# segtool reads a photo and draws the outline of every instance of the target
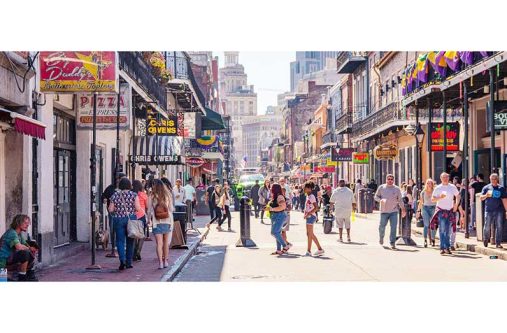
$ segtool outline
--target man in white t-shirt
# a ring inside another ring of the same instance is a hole
[[[350,221],[352,213],[353,207],[356,203],[354,194],[352,190],[345,186],[345,179],[340,179],[338,183],[338,187],[332,193],[330,200],[332,208],[334,205],[336,223],[339,229],[339,241],[342,242],[343,240],[342,236],[343,232],[343,228],[345,227],[347,234],[347,241],[351,243],[350,230],[351,225]]]
[[[185,190],[182,186],[182,182],[181,179],[177,179],[175,183],[176,184],[174,188],[173,187],[173,192],[175,201],[175,205],[180,204],[180,205],[185,204],[186,199],[186,195]]]
[[[185,193],[185,202],[187,205],[188,209],[187,214],[190,214],[187,216],[192,216],[195,209],[196,201],[196,189],[193,187],[192,182],[192,178],[188,178],[187,183],[184,187]]]
[[[452,254],[450,250],[450,236],[453,228],[455,228],[455,212],[457,211],[460,200],[459,192],[455,185],[449,183],[450,175],[444,172],[440,175],[441,183],[434,190],[432,196],[432,202],[437,202],[436,206],[439,229],[441,254]],[[454,225],[450,224],[454,220]]]

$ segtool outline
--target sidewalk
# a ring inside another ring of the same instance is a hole
[[[201,235],[194,231],[190,230],[187,233],[187,241],[188,249],[169,249],[169,267],[162,270],[158,269],[158,260],[156,256],[156,243],[154,237],[150,234],[151,241],[145,241],[141,255],[143,260],[138,262],[133,262],[134,268],[122,271],[118,271],[119,259],[106,257],[110,250],[103,251],[101,248],[96,251],[96,264],[101,266],[102,270],[86,270],[86,268],[91,262],[91,250],[83,251],[56,264],[42,268],[38,273],[39,280],[45,282],[86,282],[90,281],[113,282],[139,282],[170,281],[174,278],[196,251],[201,241]],[[196,228],[202,226],[209,221],[209,216],[196,216],[194,224]]]
[[[475,237],[465,238],[464,232],[457,232],[456,237],[456,247],[468,251],[478,253],[488,256],[498,256],[498,259],[507,260],[507,251],[505,250],[495,248],[490,244],[488,248],[485,248],[482,242],[478,241]],[[369,214],[365,214],[357,213],[356,216],[360,218],[380,220],[380,211],[375,211]],[[411,230],[413,234],[421,238],[423,234],[423,228],[415,226],[417,225],[413,221]],[[436,233],[436,239],[439,239],[438,232]]]

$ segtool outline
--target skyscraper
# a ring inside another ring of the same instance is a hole
[[[319,71],[325,68],[327,59],[336,59],[338,51],[296,51],[296,61],[290,63],[290,68],[291,92],[295,92],[299,80],[303,78],[304,75]]]

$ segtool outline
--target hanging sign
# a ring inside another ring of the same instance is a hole
[[[188,112],[184,114],[184,137],[188,139],[196,139],[196,113],[190,112]]]
[[[444,130],[443,123],[439,122],[440,123],[432,123],[430,131],[431,145],[431,151],[443,151],[444,141]],[[447,140],[447,151],[459,151],[459,122],[454,122],[452,123],[447,123],[447,128],[446,132]]]
[[[383,144],[376,147],[375,147],[373,152],[375,159],[380,160],[388,160],[396,158],[398,154],[398,149],[396,145],[387,143],[388,144]]]
[[[352,162],[355,164],[369,164],[369,153],[365,152],[354,152],[352,158]]]
[[[148,125],[147,127],[148,131],[148,135],[154,135],[156,134],[160,136],[178,136],[178,116],[168,116],[168,120],[160,116],[157,123],[157,119],[156,114],[148,114]]]
[[[507,130],[507,101],[495,101],[494,103],[494,107],[495,111],[494,118],[495,130]],[[488,110],[489,108],[489,103],[488,105]]]
[[[107,130],[116,129],[117,125],[117,110],[118,94],[114,93],[99,93],[97,96],[97,111],[96,124],[97,130]],[[79,93],[77,96],[77,129],[92,129],[93,125],[93,93]],[[129,129],[131,115],[130,100],[130,87],[126,84],[122,84],[120,87],[120,111],[119,128],[125,130]]]
[[[327,158],[326,161],[326,165],[329,166],[335,166],[335,168],[338,164],[338,162],[336,161],[332,161],[332,159],[331,158]]]
[[[313,172],[318,173],[331,173],[335,172],[335,167],[333,166],[316,166],[313,168]]]
[[[334,148],[330,151],[332,151],[332,155],[331,157],[332,161],[340,161],[338,162],[352,161],[352,154],[355,150],[352,148]]]
[[[201,158],[197,157],[189,157],[188,159],[187,157],[185,163],[191,167],[193,168],[197,168],[201,166],[205,163],[205,160]]]
[[[116,52],[88,51],[81,52],[61,51],[51,52],[43,51],[39,53],[40,77],[40,92],[118,92],[118,61]]]

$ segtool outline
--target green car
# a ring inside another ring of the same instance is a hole
[[[259,186],[262,186],[264,182],[264,176],[261,174],[245,174],[247,175],[242,175],[239,180],[239,184],[243,189],[243,194],[249,197],[250,197],[250,191],[254,184],[255,186],[255,181],[258,180],[259,184]]]

